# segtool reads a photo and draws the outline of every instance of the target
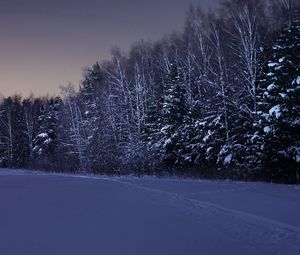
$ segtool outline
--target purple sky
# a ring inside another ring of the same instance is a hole
[[[123,50],[127,50],[132,43],[140,39],[152,40],[159,39],[163,34],[173,31],[182,29],[186,11],[190,4],[199,5],[205,7],[211,6],[219,0],[72,0],[0,0],[0,93],[7,96],[17,92],[27,96],[31,91],[38,95],[57,93],[59,85],[66,85],[69,81],[77,85],[81,77],[82,68],[101,60],[109,58],[111,46],[118,46]]]

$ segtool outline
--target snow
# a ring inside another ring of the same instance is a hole
[[[166,147],[171,144],[172,144],[172,142],[171,138],[169,138],[165,141],[164,146],[165,147]]]
[[[229,165],[231,163],[232,159],[232,154],[230,154],[226,156],[224,160],[224,165]]]
[[[267,88],[268,91],[270,91],[274,90],[277,86],[273,84],[270,84]]]
[[[286,93],[280,93],[278,94],[282,97],[280,98],[287,99],[288,99],[288,97]]]
[[[44,138],[48,137],[48,134],[47,133],[41,133],[36,136],[40,138]]]
[[[42,143],[46,145],[51,143],[52,139],[49,138],[47,139]]]
[[[274,106],[269,110],[269,113],[272,117],[274,114],[277,119],[281,116],[281,107],[279,104]]]
[[[211,130],[209,130],[206,136],[202,139],[204,141],[202,142],[207,142],[210,138],[212,134]]]
[[[169,178],[144,177],[140,178],[128,177],[84,176],[35,173],[27,171],[0,170],[0,254],[28,254],[32,255],[69,254],[109,254],[178,255],[187,254],[191,255],[208,254],[240,255],[300,254],[300,186],[224,181],[184,180]]]
[[[295,161],[298,163],[300,163],[300,147],[295,147],[295,155],[296,153],[295,157]]]
[[[269,126],[265,126],[267,127],[264,127],[263,131],[264,129],[264,133],[270,133],[271,132],[271,128]]]
[[[300,85],[300,77],[299,75],[296,79],[297,86],[298,85]]]

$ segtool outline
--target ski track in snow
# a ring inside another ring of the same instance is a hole
[[[233,239],[243,241],[256,248],[259,247],[267,254],[277,254],[278,246],[282,246],[281,248],[286,250],[287,254],[299,254],[300,250],[300,228],[294,226],[270,219],[245,212],[224,207],[216,204],[189,198],[183,195],[146,187],[140,185],[114,179],[106,178],[108,180],[131,186],[143,190],[156,194],[156,199],[162,199],[164,196],[170,204],[184,213],[191,215],[203,220],[203,216],[208,218],[210,217],[214,217],[216,221],[213,226],[228,235]],[[222,218],[226,218],[227,221],[232,221],[232,225],[228,226],[228,224],[215,224]],[[240,188],[236,189],[230,189],[225,191],[234,191],[249,190],[249,188]],[[257,233],[260,236],[257,240],[252,238],[251,232]],[[224,190],[211,191],[207,191],[206,194],[217,192],[224,192]],[[267,241],[275,246],[264,245]],[[249,233],[244,233],[247,228]]]
[[[247,243],[254,248],[258,247],[266,254],[281,254],[278,250],[278,246],[280,246],[280,251],[286,249],[287,254],[299,254],[300,250],[300,228],[295,226],[245,212],[224,207],[216,204],[189,198],[187,196],[158,189],[146,187],[126,180],[126,178],[118,177],[88,176],[89,175],[70,175],[74,178],[85,178],[89,179],[110,181],[125,185],[152,193],[153,198],[160,200],[165,199],[172,206],[181,212],[197,218],[203,220],[203,217],[209,218],[214,217],[215,222],[212,226],[218,229],[235,240],[239,240]],[[230,192],[236,192],[248,190],[252,188],[233,188],[229,189],[221,189],[209,191],[190,193],[188,194],[206,194]],[[227,221],[232,221],[232,224],[222,224],[219,219],[224,219],[225,217]],[[253,239],[251,234],[253,232],[258,234],[260,238]],[[268,243],[272,243],[273,247],[269,245],[263,245],[268,241]],[[58,174],[67,177],[71,176],[67,174]],[[189,180],[178,180],[181,181],[189,182]],[[198,182],[211,182],[213,181],[200,181]],[[246,228],[249,233],[244,233]],[[177,180],[169,179],[172,181],[179,181]]]
[[[250,191],[255,184],[248,185],[245,187],[221,189],[215,189],[210,191],[188,192],[186,195],[178,193],[171,192],[156,188],[151,188],[135,182],[137,180],[144,180],[141,178],[98,176],[67,174],[53,173],[33,172],[25,170],[23,171],[9,171],[0,171],[0,175],[24,175],[33,174],[43,176],[56,176],[87,179],[107,181],[116,183],[130,187],[139,190],[143,191],[155,202],[163,202],[175,208],[181,213],[189,217],[193,217],[198,221],[203,221],[209,224],[220,232],[233,240],[237,240],[250,246],[260,254],[286,254],[293,255],[300,254],[300,228],[295,226],[272,219],[260,216],[250,213],[222,206],[217,204],[188,197],[189,195],[206,194],[247,191]],[[167,179],[172,182],[178,181],[183,182],[197,182],[197,180],[185,180]],[[199,184],[204,183],[211,183],[214,181],[199,180]],[[295,186],[295,190],[300,187]]]

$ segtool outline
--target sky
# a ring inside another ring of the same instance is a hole
[[[186,12],[191,4],[205,8],[213,6],[218,0],[50,0],[0,0],[0,94],[6,96],[19,93],[27,97],[32,91],[35,95],[58,94],[60,85],[66,85],[70,82],[77,86],[82,76],[82,69],[96,62],[109,59],[111,47],[118,46],[125,52],[132,43],[142,39],[155,41],[165,34],[174,31],[180,31],[183,26]]]

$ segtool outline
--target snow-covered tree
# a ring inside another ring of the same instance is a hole
[[[300,23],[297,21],[284,29],[272,49],[270,59],[265,69],[265,76],[261,81],[259,85],[258,110],[259,108],[259,125],[262,137],[260,139],[264,157],[264,163],[273,178],[281,178],[287,181],[294,182],[299,179],[300,149]]]
[[[168,82],[165,87],[164,102],[163,100],[162,111],[160,121],[161,125],[159,146],[161,155],[163,159],[167,164],[171,164],[176,163],[178,157],[181,152],[179,147],[181,146],[180,141],[178,130],[180,126],[184,123],[186,119],[188,114],[188,110],[186,100],[186,95],[182,80],[178,69],[177,64],[172,64],[168,76]]]
[[[61,102],[61,100],[58,96],[53,98],[43,100],[44,102],[42,103],[40,115],[38,116],[38,120],[39,126],[36,137],[34,138],[33,145],[34,143],[33,152],[35,157],[38,165],[40,165],[43,167],[54,167],[57,162],[55,156],[58,152],[58,143],[59,143],[58,139],[59,117],[59,113]]]
[[[82,114],[80,107],[80,103],[78,99],[78,96],[73,85],[69,84],[68,86],[61,88],[63,96],[64,103],[61,112],[62,117],[60,123],[63,128],[62,132],[63,138],[63,146],[66,152],[66,156],[72,163],[68,165],[73,166],[73,171],[78,170],[83,171],[87,171],[88,156],[86,152],[89,144],[86,133],[85,127],[85,123],[83,119]]]
[[[178,68],[176,64],[172,64],[171,69],[169,75],[169,79],[165,89],[164,100],[162,108],[162,112],[161,121],[164,126],[170,126],[175,128],[182,124],[188,112],[186,101],[185,89],[182,82]]]

